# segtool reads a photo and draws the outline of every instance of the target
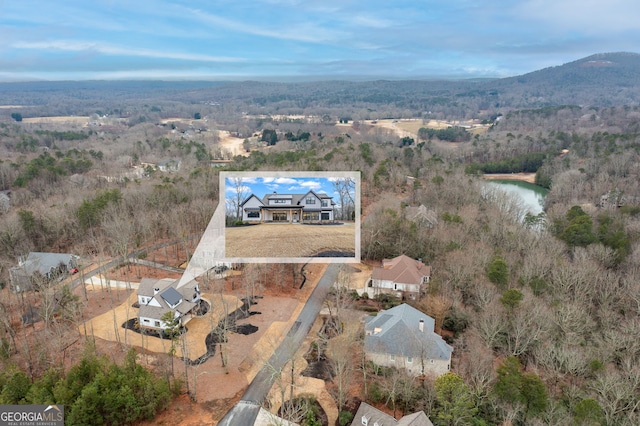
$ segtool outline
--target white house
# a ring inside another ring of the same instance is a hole
[[[365,325],[365,357],[378,365],[403,369],[415,376],[422,375],[439,376],[450,371],[452,348],[439,335],[434,332],[434,319],[405,303],[388,310],[379,312],[376,317],[367,317]]]
[[[372,273],[371,279],[368,283],[367,291],[371,297],[383,293],[393,294],[400,298],[407,297],[414,299],[419,298],[421,294],[425,292],[425,285],[429,282],[431,273],[430,266],[424,265],[421,261],[413,259],[405,255],[401,255],[392,259],[383,259],[381,267],[374,267]]]
[[[140,283],[137,294],[139,307],[138,316],[138,321],[141,328],[145,328],[161,330],[165,329],[167,325],[162,319],[167,312],[173,312],[174,318],[178,319],[180,325],[184,326],[192,317],[191,310],[195,308],[200,300],[200,291],[197,281],[192,281],[180,287],[176,287],[179,281],[169,278],[159,280],[147,278],[143,278]]]
[[[311,190],[304,194],[281,194],[275,193],[264,195],[261,199],[253,193],[241,203],[242,215],[242,220],[249,222],[282,222],[297,223],[323,221],[332,221],[334,218],[334,208],[335,204],[330,196]]]

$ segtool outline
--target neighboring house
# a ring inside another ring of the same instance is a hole
[[[259,411],[253,426],[300,426],[297,424],[283,419],[261,407],[260,407]]]
[[[402,304],[388,310],[379,312],[376,317],[370,317],[366,320],[365,329],[365,353],[367,358],[378,365],[389,367],[404,368],[411,374],[416,376],[421,375],[439,376],[450,371],[451,356],[453,349],[439,335],[434,332],[434,319],[407,304]]]
[[[424,205],[421,205],[417,207],[406,207],[404,211],[405,213],[405,217],[415,223],[421,227],[432,228],[436,226],[438,222],[436,213],[434,211],[430,210]]]
[[[260,198],[253,193],[241,203],[242,215],[242,220],[252,222],[284,222],[297,223],[317,221],[332,221],[334,218],[334,206],[337,204],[331,200],[333,198],[323,193],[317,193],[312,190],[304,194],[279,194],[275,192],[272,194],[268,194]]]
[[[191,319],[193,315],[191,311],[197,306],[200,299],[200,291],[197,281],[192,281],[178,288],[179,280],[168,278],[159,280],[147,278],[143,278],[140,283],[137,294],[139,307],[138,316],[138,320],[140,328],[146,328],[159,330],[163,330],[168,326],[162,319],[167,312],[173,312],[174,318],[178,319],[180,325],[184,326]]]
[[[429,281],[431,272],[430,267],[423,264],[420,260],[415,260],[405,255],[401,255],[392,259],[383,259],[381,267],[374,267],[372,273],[371,279],[368,283],[367,291],[371,297],[382,293],[393,294],[401,298],[407,297],[413,299],[419,298],[421,294],[426,291],[425,286]]]
[[[397,420],[393,417],[379,410],[364,402],[361,403],[350,426],[433,426],[433,424],[424,412],[422,411],[407,415]]]
[[[159,171],[164,172],[175,172],[180,170],[181,165],[181,161],[179,160],[169,159],[171,160],[163,160],[158,162],[155,166]]]
[[[35,252],[30,252],[25,259],[19,258],[18,265],[9,269],[11,286],[14,292],[29,291],[39,280],[41,283],[50,281],[77,268],[79,259],[79,256],[71,254]]]

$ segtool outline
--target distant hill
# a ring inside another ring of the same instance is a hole
[[[175,111],[177,104],[188,105],[193,109],[198,105],[234,105],[230,110],[290,113],[314,113],[331,110],[335,114],[358,114],[364,111],[376,112],[380,117],[401,115],[420,116],[427,111],[450,117],[477,117],[481,111],[486,117],[510,110],[565,105],[575,105],[600,107],[640,105],[640,53],[601,53],[562,65],[548,68],[510,78],[482,80],[330,81],[281,83],[248,81],[234,82],[102,81],[11,83],[0,84],[0,94],[4,104],[31,106],[22,115],[90,114],[98,110],[127,111],[143,114],[148,104],[158,104],[163,111]]]
[[[482,84],[487,90],[495,90],[511,99],[510,107],[546,106],[567,104],[600,106],[601,107],[619,105],[640,105],[640,54],[621,52],[619,53],[605,53],[597,54],[559,66],[547,68],[519,76],[495,80]]]

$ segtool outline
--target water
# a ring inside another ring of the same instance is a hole
[[[527,182],[511,180],[492,180],[487,182],[489,184],[497,187],[505,191],[516,195],[520,197],[524,205],[533,216],[543,212],[544,203],[548,190],[539,186]]]

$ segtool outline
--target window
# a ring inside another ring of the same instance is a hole
[[[156,327],[160,327],[160,322],[158,321],[154,321],[154,326]]]
[[[312,197],[307,197],[305,203],[308,204],[316,204],[316,198]]]
[[[259,218],[260,216],[260,212],[248,212],[247,215],[248,218]]]
[[[148,319],[143,319],[143,322],[148,323],[151,321]]]
[[[395,355],[390,355],[390,360],[391,362],[395,362]]]
[[[303,220],[319,220],[320,217],[318,212],[303,212]]]
[[[323,207],[327,207],[328,205],[328,204],[327,200],[322,200],[321,205]]]
[[[287,203],[287,200],[283,199],[275,199],[270,201],[272,201],[272,203],[277,204],[283,204]]]
[[[411,363],[413,362],[413,358],[411,357],[407,357],[407,363]]]
[[[273,221],[287,221],[287,213],[285,212],[274,212],[272,215]]]

